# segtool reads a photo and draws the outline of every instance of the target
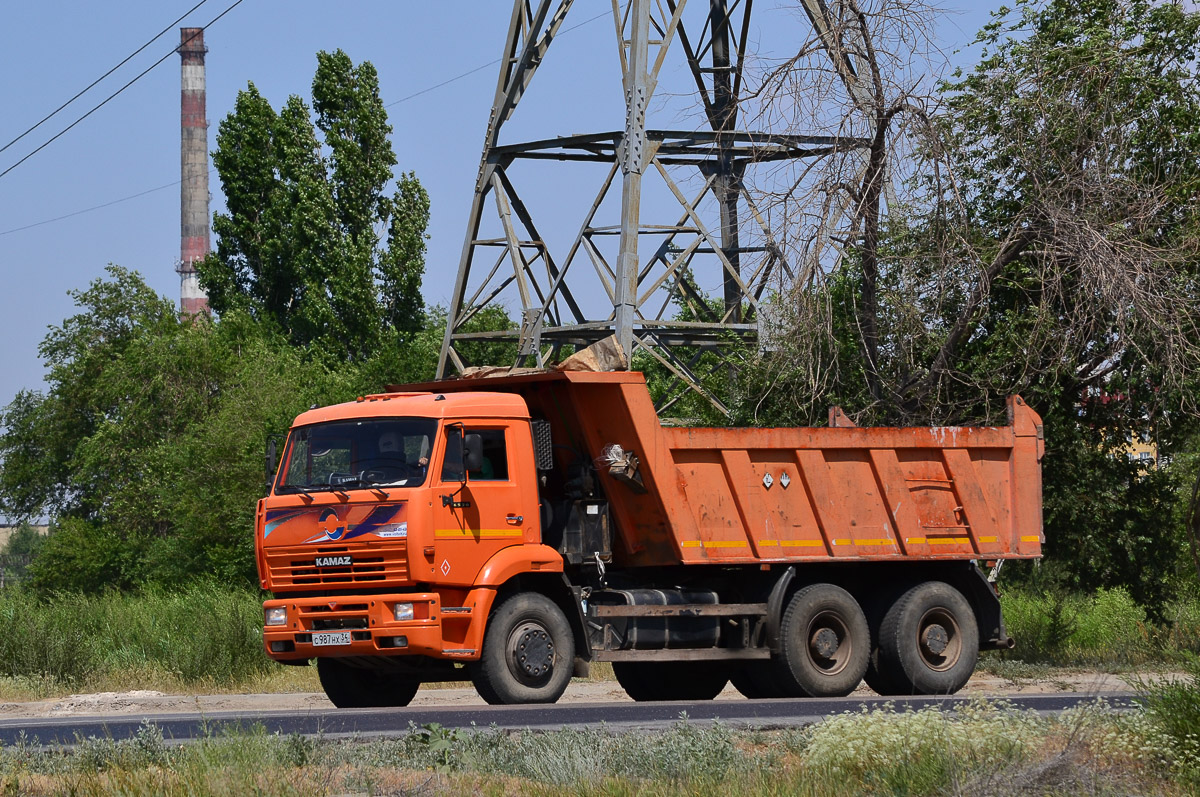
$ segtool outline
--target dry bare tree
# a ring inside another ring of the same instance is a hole
[[[1047,384],[1076,402],[1090,389],[1142,393],[1158,404],[1195,410],[1195,392],[1188,389],[1200,368],[1200,221],[1196,199],[1200,184],[1200,92],[1196,81],[1197,15],[1169,2],[1023,2],[980,34],[988,54],[973,71],[937,85],[930,5],[904,0],[842,0],[830,3],[812,38],[789,60],[765,70],[756,96],[756,113],[773,124],[861,139],[866,146],[796,173],[773,172],[756,187],[776,217],[785,216],[794,257],[805,264],[785,304],[786,345],[767,358],[773,380],[786,373],[796,412],[816,417],[824,395],[847,402],[870,419],[906,422],[956,422],[986,415],[1003,393],[1044,389]],[[797,0],[807,11],[824,5]]]

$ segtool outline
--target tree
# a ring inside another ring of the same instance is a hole
[[[45,589],[127,587],[147,582],[176,583],[199,576],[214,576],[231,583],[253,580],[253,510],[263,488],[263,452],[267,436],[282,434],[296,415],[313,404],[343,401],[361,392],[359,366],[328,367],[239,311],[229,311],[217,324],[203,317],[179,319],[172,302],[154,294],[136,273],[110,266],[108,279],[96,280],[87,290],[72,292],[80,311],[49,332],[40,349],[48,365],[46,393],[22,392],[0,418],[0,511],[13,518],[50,517],[55,528],[32,567],[33,584]]]
[[[1190,388],[1200,366],[1200,295],[1195,278],[1200,251],[1200,164],[1200,97],[1195,74],[1198,14],[1148,0],[1024,1],[1003,10],[979,36],[989,49],[979,66],[927,93],[907,63],[920,39],[919,4],[901,0],[841,1],[836,35],[859,66],[858,90],[812,92],[816,86],[837,86],[844,75],[812,68],[813,43],[765,80],[764,97],[790,99],[796,118],[870,143],[865,154],[833,156],[816,180],[786,182],[787,193],[767,195],[783,213],[783,202],[834,205],[837,196],[847,197],[846,221],[836,230],[846,254],[801,274],[785,310],[795,325],[782,337],[805,344],[788,346],[771,371],[790,371],[810,384],[799,395],[848,397],[866,419],[893,422],[958,422],[989,417],[1003,392],[1035,391],[1039,385],[1076,403],[1087,389],[1123,393],[1129,422],[1194,404]],[[816,243],[838,214],[818,214],[816,223],[796,214],[788,240]],[[878,214],[888,170],[897,189],[885,218]],[[801,410],[819,418],[823,407]]]
[[[869,158],[831,157],[820,180],[788,184],[795,192],[774,195],[780,201],[849,195],[847,219],[834,233],[844,246],[840,260],[822,260],[784,299],[782,345],[743,373],[738,414],[743,421],[819,423],[828,404],[841,403],[862,422],[926,423],[998,422],[1005,394],[1019,393],[1044,416],[1047,439],[1045,470],[1047,555],[1065,564],[1069,580],[1082,587],[1122,585],[1153,606],[1166,598],[1181,535],[1172,523],[1176,476],[1170,471],[1145,471],[1123,455],[1128,434],[1152,436],[1166,456],[1180,449],[1195,431],[1200,367],[1200,124],[1200,91],[1194,66],[1200,50],[1200,15],[1176,4],[1133,0],[1024,0],[997,13],[979,37],[987,49],[978,66],[925,94],[894,55],[916,39],[913,2],[842,0],[837,37],[852,51],[869,92],[845,91],[840,109],[827,100],[803,107],[832,127],[870,141]],[[766,91],[808,93],[812,82],[801,57],[771,75]],[[881,196],[870,181],[884,175],[885,160],[899,195],[871,231]],[[797,217],[787,239],[816,242],[822,234]],[[889,146],[885,157],[875,157],[881,139]],[[827,68],[819,78],[837,83]]]
[[[200,279],[217,314],[240,310],[277,327],[293,345],[311,346],[336,360],[363,361],[390,341],[410,336],[423,326],[423,305],[420,294],[429,210],[428,196],[413,173],[401,174],[391,195],[385,194],[397,160],[387,136],[391,131],[379,93],[377,73],[369,61],[356,66],[340,51],[318,54],[311,110],[301,98],[293,95],[277,114],[251,82],[237,97],[234,111],[221,122],[213,158],[226,196],[228,212],[213,215],[218,249],[199,265]]]

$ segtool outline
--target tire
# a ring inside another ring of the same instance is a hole
[[[974,671],[979,651],[978,627],[972,608],[960,592],[945,582],[929,581],[914,587],[903,594],[887,612],[880,626],[878,666],[885,679],[895,679],[904,694],[953,694],[964,686]]]
[[[793,596],[784,614],[780,629],[781,639],[779,664],[782,672],[805,696],[825,698],[847,696],[859,685],[867,668],[870,651],[870,633],[865,615],[858,603],[846,590],[831,584],[817,584],[803,588]]]
[[[667,661],[669,662],[613,662],[613,670],[617,681],[631,698],[638,702],[679,701],[702,701],[715,699],[729,681],[728,668],[724,663]]]
[[[568,621],[561,609],[547,597],[536,593],[519,593],[504,600],[492,613],[489,619],[480,660],[471,666],[473,682],[479,695],[490,705],[553,703],[563,694],[572,676],[575,646],[573,634]]]
[[[400,707],[408,705],[418,690],[421,682],[370,669],[357,667],[335,658],[317,658],[317,665],[319,680],[329,700],[338,708],[389,707]]]
[[[730,677],[731,684],[744,696],[749,699],[771,699],[800,696],[796,694],[789,694],[785,685],[780,682],[772,662],[764,661],[755,661],[735,668]]]

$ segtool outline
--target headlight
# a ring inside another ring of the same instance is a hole
[[[265,626],[277,626],[286,625],[287,621],[287,616],[286,607],[281,606],[279,607],[273,607],[265,609]]]
[[[397,621],[405,621],[414,619],[414,607],[412,603],[396,603],[394,606],[394,619]]]

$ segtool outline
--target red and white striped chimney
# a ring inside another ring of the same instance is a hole
[[[182,61],[181,106],[181,254],[177,270],[181,278],[181,293],[180,306],[182,314],[191,315],[208,311],[207,297],[200,287],[195,262],[206,257],[210,250],[210,241],[206,93],[204,28],[180,28],[181,40],[179,51]]]

